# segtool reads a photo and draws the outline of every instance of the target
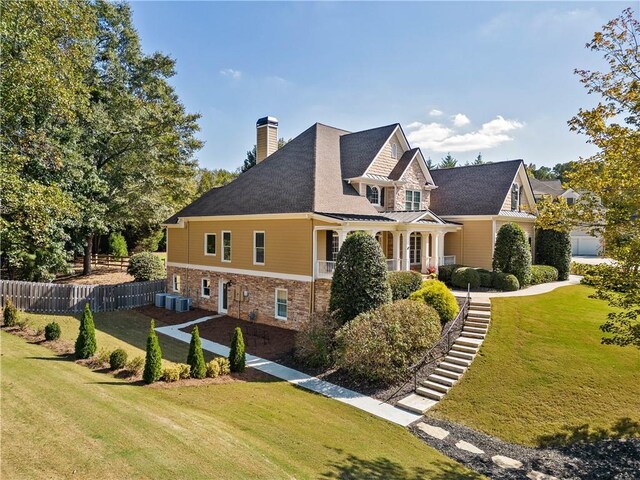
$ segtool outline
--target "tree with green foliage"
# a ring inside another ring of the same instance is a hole
[[[550,167],[544,166],[537,168],[535,164],[532,163],[527,165],[526,169],[529,176],[535,178],[539,180],[550,180],[557,179],[553,171]]]
[[[192,378],[203,379],[206,375],[206,365],[200,339],[198,326],[196,325],[192,331],[190,345],[186,364],[187,363],[190,367],[190,374]]]
[[[600,329],[607,334],[603,339],[603,343],[623,346],[630,345],[640,346],[640,182],[637,175],[640,170],[640,78],[640,57],[637,52],[640,39],[640,23],[630,7],[601,28],[587,45],[591,51],[601,53],[608,65],[608,71],[575,70],[590,94],[598,94],[602,100],[592,109],[580,109],[577,115],[569,121],[570,129],[588,137],[588,142],[599,148],[595,156],[575,162],[568,176],[568,185],[582,193],[573,212],[581,225],[586,225],[590,232],[603,238],[608,256],[615,260],[615,264],[603,267],[600,275],[594,276],[597,298],[608,301],[612,311]]]
[[[251,168],[256,165],[256,150],[257,148],[255,144],[251,150],[246,152],[246,157],[243,164],[240,168],[240,172],[243,173],[247,171]],[[278,138],[278,149],[282,148],[282,147],[288,143],[292,139],[286,140],[283,138]]]
[[[83,315],[82,315],[80,323],[79,333],[75,343],[75,354],[78,359],[86,359],[92,357],[95,353],[97,349],[97,345],[95,333],[95,327],[92,312],[88,303],[86,303]]]
[[[560,180],[563,184],[567,182],[569,175],[573,169],[576,165],[576,162],[572,161],[563,163],[559,163],[554,166],[552,171],[555,178]]]
[[[570,232],[577,225],[572,214],[573,206],[567,204],[566,198],[561,197],[554,199],[549,196],[545,196],[537,202],[538,214],[536,221],[536,262],[543,265],[548,265],[557,268],[559,280],[566,280],[569,274],[572,250]]]
[[[229,360],[231,373],[232,372],[242,373],[245,369],[246,362],[245,347],[242,331],[240,327],[235,327],[234,333],[231,344],[228,358]]]
[[[477,156],[474,160],[472,164],[473,165],[481,165],[485,163],[483,160],[483,158],[481,152],[479,152]]]
[[[442,158],[440,163],[438,167],[441,168],[452,168],[456,167],[458,162],[457,161],[449,152],[445,157]]]
[[[434,164],[433,160],[429,156],[425,163],[428,169],[431,170],[436,169],[438,168],[437,164]]]
[[[109,250],[110,254],[117,258],[127,257],[128,253],[128,250],[126,241],[124,237],[121,233],[117,232],[112,232],[109,237]]]
[[[531,254],[525,232],[518,224],[512,222],[502,226],[499,230],[496,237],[492,267],[494,271],[501,272],[507,274],[513,274],[518,280],[520,288],[530,284],[531,276]]]
[[[154,383],[160,379],[162,375],[162,354],[157,335],[154,327],[155,323],[153,319],[151,321],[149,334],[147,338],[146,347],[146,355],[143,373],[143,380],[148,384]]]
[[[329,310],[334,313],[335,317],[339,323],[343,324],[354,318],[360,313],[368,311],[392,300],[392,294],[388,279],[388,270],[386,260],[379,244],[373,236],[361,231],[348,235],[338,253],[330,291]]]
[[[133,276],[136,282],[158,280],[166,277],[166,270],[163,259],[161,257],[150,252],[141,252],[131,256],[127,270],[127,273]]]
[[[200,168],[197,179],[198,185],[196,193],[196,198],[199,197],[213,188],[224,186],[234,180],[238,176],[238,172],[233,172],[223,169],[217,169],[211,170],[204,168]]]
[[[18,321],[19,314],[16,307],[10,298],[7,298],[3,311],[3,322],[4,326],[9,327],[15,326]]]

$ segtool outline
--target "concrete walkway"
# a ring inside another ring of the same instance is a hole
[[[265,359],[248,354],[246,354],[246,365],[253,368],[298,386],[350,405],[401,426],[407,426],[419,419],[421,415],[408,412],[373,398],[339,386]],[[215,318],[221,317],[223,315],[216,315],[201,318],[181,324],[155,328],[156,332],[163,334],[186,343],[190,343],[191,334],[180,331],[180,329]],[[201,338],[201,342],[203,350],[226,357],[229,353],[229,347]]]
[[[535,285],[519,290],[511,292],[471,292],[471,300],[477,300],[495,298],[512,297],[529,296],[547,293],[561,287],[579,284],[582,277],[575,275],[570,275],[568,280],[564,281],[559,281]],[[456,297],[466,297],[466,291],[453,289],[452,291]]]

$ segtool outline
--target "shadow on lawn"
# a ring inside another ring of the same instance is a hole
[[[323,473],[321,479],[338,479],[342,480],[351,479],[384,480],[438,480],[469,479],[478,479],[483,478],[480,474],[470,471],[465,471],[461,466],[436,460],[429,465],[440,471],[435,472],[426,468],[416,467],[409,469],[398,463],[384,457],[378,457],[374,459],[365,459],[349,454],[343,460],[329,463],[330,471]],[[333,449],[339,453],[345,453],[340,449]]]
[[[72,362],[76,360],[75,354],[57,354],[54,356],[29,356],[24,358],[32,360],[57,361],[70,361]]]
[[[589,424],[575,425],[574,426],[566,425],[562,428],[562,431],[553,434],[538,436],[538,442],[539,446],[544,447],[556,447],[578,443],[591,443],[605,440],[640,437],[640,422],[635,421],[627,417],[619,418],[610,428],[591,428]]]

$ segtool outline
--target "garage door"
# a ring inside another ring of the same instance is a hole
[[[575,256],[593,256],[598,255],[600,248],[600,244],[598,239],[593,237],[587,236],[581,236],[579,237],[572,237],[572,254]]]

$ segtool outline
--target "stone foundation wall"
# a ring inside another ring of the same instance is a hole
[[[178,274],[181,278],[180,295],[192,298],[193,306],[215,312],[219,311],[218,299],[220,288],[220,281],[232,282],[228,292],[228,309],[227,314],[232,317],[248,320],[250,313],[254,313],[256,322],[268,324],[286,328],[297,329],[302,322],[308,320],[310,312],[311,293],[312,283],[301,281],[246,275],[224,273],[168,266],[167,271],[167,293],[173,293],[173,275]],[[288,307],[287,320],[280,320],[275,318],[275,288],[283,288],[288,290]],[[201,296],[201,282],[204,277],[210,279],[211,293],[209,299]],[[247,292],[246,297],[242,292]]]
[[[330,291],[332,281],[329,279],[317,279],[314,286],[315,304],[315,312],[327,311],[329,307],[329,303]]]

